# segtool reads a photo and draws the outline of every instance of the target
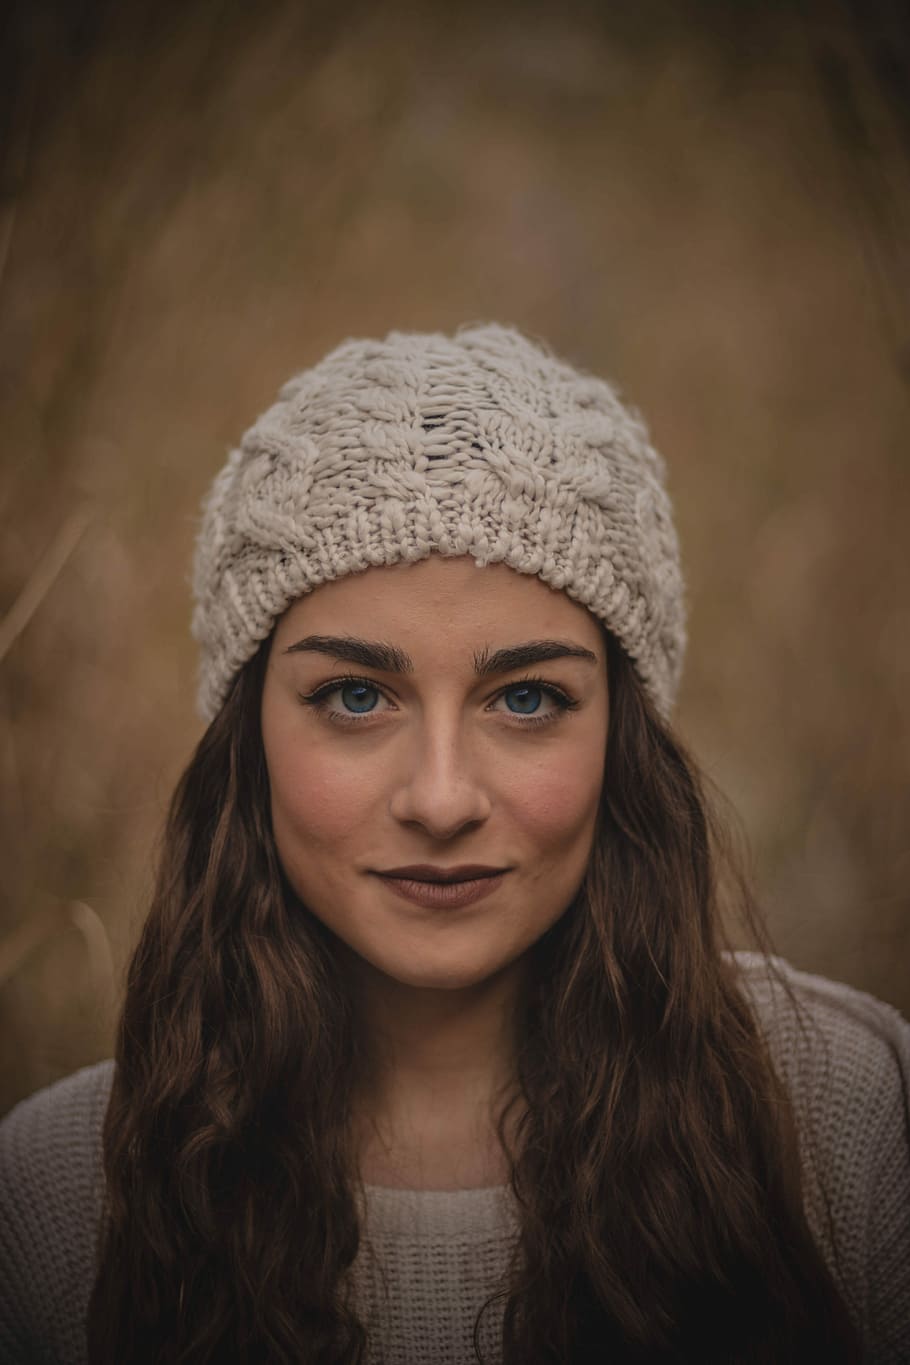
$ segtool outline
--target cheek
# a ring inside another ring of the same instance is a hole
[[[364,827],[364,822],[377,797],[375,776],[367,766],[341,763],[336,755],[321,755],[317,747],[309,747],[304,764],[286,750],[268,763],[275,831],[279,842],[288,837],[315,846],[334,846]]]
[[[586,746],[559,756],[559,762],[542,762],[530,777],[525,773],[504,792],[510,809],[528,833],[543,846],[560,845],[591,831],[598,807],[603,777],[603,759],[598,757],[596,747]]]

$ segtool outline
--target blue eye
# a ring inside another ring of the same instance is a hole
[[[327,684],[308,695],[299,694],[301,701],[323,713],[336,724],[358,725],[373,714],[383,693],[379,687],[365,679],[355,678],[343,678]],[[338,708],[330,704],[330,698],[340,698],[340,704]]]
[[[577,709],[578,702],[554,684],[533,678],[527,678],[503,688],[495,702],[504,702],[509,714],[523,722],[525,728],[538,726],[557,721],[565,712]]]
[[[376,688],[360,682],[352,683],[348,682],[339,688],[343,704],[356,714],[364,714],[374,709],[379,694]],[[364,694],[368,694],[366,698],[369,702],[369,694],[373,694],[372,701],[368,704],[364,705]]]
[[[510,708],[515,710],[516,714],[531,714],[539,708],[542,695],[542,689],[536,686],[521,685],[510,688],[503,694]],[[509,701],[509,697],[518,697],[519,701],[517,707],[513,708]]]

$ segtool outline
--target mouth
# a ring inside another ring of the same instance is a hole
[[[485,899],[495,893],[509,868],[498,869],[473,865],[447,869],[422,866],[390,870],[378,874],[395,896],[427,909],[456,909]]]
[[[425,864],[418,864],[380,871],[377,875],[391,879],[427,883],[446,884],[471,882],[500,876],[509,869],[485,865],[467,864],[448,868]]]

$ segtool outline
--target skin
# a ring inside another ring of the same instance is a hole
[[[509,1026],[532,946],[565,912],[581,884],[592,844],[602,783],[609,710],[604,636],[596,619],[567,595],[501,564],[478,567],[472,559],[433,556],[416,564],[375,567],[320,587],[291,606],[276,626],[263,689],[262,726],[276,845],[285,872],[300,901],[333,932],[370,1048],[370,1079],[355,1107],[363,1126],[363,1178],[376,1183],[452,1187],[496,1178],[501,1170],[490,1124],[491,1097],[510,1080],[514,1042]],[[416,862],[448,867],[468,862],[508,869],[498,890],[472,906],[426,909],[400,898],[376,873]],[[314,636],[356,637],[395,646],[410,657],[412,672],[398,672],[342,661],[298,644]],[[593,659],[566,656],[478,678],[474,657],[541,639],[559,640],[589,652]],[[559,688],[577,704],[570,710],[522,679],[531,676]],[[338,679],[320,708],[301,699]],[[528,724],[528,715],[553,716],[547,724]]]

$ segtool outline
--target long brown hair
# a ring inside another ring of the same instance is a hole
[[[844,1362],[860,1359],[850,1316],[805,1222],[793,1114],[724,947],[717,882],[718,841],[696,768],[651,706],[624,652],[608,637],[611,718],[598,827],[585,881],[570,908],[532,950],[512,1099],[498,1119],[522,1223],[503,1296],[503,1365],[581,1365],[587,1361]],[[238,676],[228,700],[199,745],[172,799],[151,909],[129,970],[104,1137],[107,1198],[88,1324],[91,1365],[155,1362],[358,1362],[366,1359],[367,1335],[343,1290],[360,1245],[357,1156],[351,1137],[351,1094],[361,1059],[355,1019],[333,956],[331,934],[296,899],[284,880],[273,841],[259,714],[267,644]],[[523,1102],[513,1142],[506,1141],[507,1112],[517,1097]],[[747,891],[733,869],[748,919],[757,925]]]

